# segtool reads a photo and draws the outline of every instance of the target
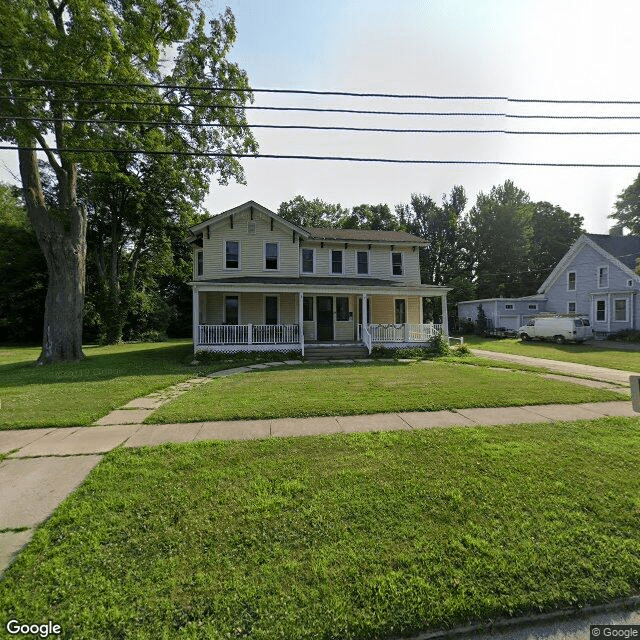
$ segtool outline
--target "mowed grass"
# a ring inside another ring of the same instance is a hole
[[[476,407],[492,407],[535,404],[592,402],[621,399],[621,395],[612,391],[593,389],[571,383],[548,380],[531,373],[518,370],[506,371],[436,360],[405,364],[378,364],[347,366],[334,366],[307,365],[301,368],[259,371],[215,379],[210,383],[186,393],[153,413],[146,421],[154,423],[194,422],[208,420],[220,420],[364,414],[401,411],[430,411],[446,409]]]
[[[546,342],[523,342],[518,339],[500,339],[484,338],[476,336],[464,336],[465,344],[471,348],[474,348],[511,354],[571,362],[622,370],[632,372],[640,372],[640,351],[626,350],[622,348],[610,347],[606,348],[594,346],[588,342],[580,345],[576,344],[557,345]]]
[[[54,621],[62,626],[64,638],[89,639],[134,638],[349,639],[391,638],[453,625],[602,602],[640,592],[640,476],[636,471],[640,450],[640,420],[608,417],[597,421],[476,428],[458,428],[237,442],[202,443],[112,451],[42,527],[0,582],[0,608],[7,620]]]
[[[193,358],[191,342],[186,340],[162,343],[139,343],[108,346],[84,346],[86,359],[80,362],[39,366],[34,363],[40,352],[39,348],[0,347],[0,428],[19,428],[87,425],[128,401],[197,375],[196,368],[188,364]]]

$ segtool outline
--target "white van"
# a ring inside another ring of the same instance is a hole
[[[523,341],[532,340],[532,339],[551,340],[559,344],[567,342],[582,342],[593,337],[593,332],[588,318],[569,316],[538,316],[529,320],[526,324],[518,329],[518,334]]]

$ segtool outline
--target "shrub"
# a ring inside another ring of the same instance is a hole
[[[452,355],[460,357],[466,357],[472,355],[470,348],[465,344],[461,344],[451,349]]]
[[[449,346],[448,339],[442,334],[438,334],[432,341],[431,351],[436,354],[434,355],[441,356],[450,355],[451,349]]]
[[[637,343],[640,342],[640,331],[629,329],[625,329],[627,330],[622,330],[615,333],[610,336],[610,339],[618,341],[629,342]]]
[[[230,367],[248,364],[255,364],[263,362],[278,361],[300,359],[301,354],[295,351],[289,352],[240,352],[233,354],[221,352],[212,352],[203,350],[195,352],[194,360],[201,364],[215,364],[228,363]]]

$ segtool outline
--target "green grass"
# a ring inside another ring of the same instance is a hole
[[[0,428],[20,428],[87,425],[128,401],[197,375],[197,369],[188,364],[193,358],[191,342],[186,340],[163,343],[137,343],[102,347],[84,346],[85,359],[81,362],[40,366],[33,364],[41,351],[37,348],[0,347]]]
[[[588,343],[580,345],[557,345],[544,342],[523,342],[518,339],[501,339],[483,338],[476,336],[464,336],[465,344],[472,348],[518,355],[551,359],[616,369],[632,372],[640,372],[640,351],[635,351],[612,347],[608,348],[598,347]]]
[[[341,640],[397,637],[453,625],[602,602],[640,591],[640,477],[636,471],[640,450],[640,420],[609,418],[593,421],[480,428],[459,428],[238,442],[185,444],[111,452],[43,526],[0,582],[0,607],[6,620],[54,621],[62,626],[65,639],[157,638],[224,639],[228,638]]]
[[[362,414],[401,411],[427,411],[456,408],[505,406],[535,404],[587,402],[622,399],[616,392],[588,388],[571,383],[547,380],[523,371],[498,371],[488,368],[435,360],[408,364],[377,364],[354,366],[307,366],[303,368],[267,370],[214,379],[211,383],[186,393],[153,413],[146,421],[154,423],[193,422],[208,420],[221,420]]]

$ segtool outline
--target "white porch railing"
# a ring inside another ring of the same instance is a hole
[[[442,332],[442,324],[426,323],[428,324],[369,324],[368,327],[372,342],[376,343],[397,342],[422,342],[429,341],[437,335]]]
[[[198,344],[203,345],[255,344],[294,344],[299,342],[299,325],[198,325]]]

